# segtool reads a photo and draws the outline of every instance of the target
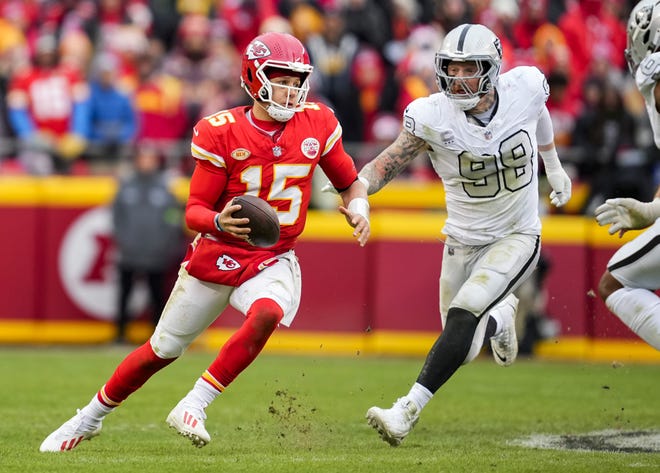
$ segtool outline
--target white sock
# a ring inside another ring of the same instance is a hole
[[[221,391],[219,391],[212,386],[206,381],[200,377],[196,382],[192,390],[188,393],[186,397],[205,408],[213,402],[217,396],[221,394]]]
[[[415,403],[420,411],[424,408],[426,404],[430,401],[433,395],[427,388],[420,384],[416,382],[412,387],[408,393],[407,397]]]
[[[660,350],[660,298],[654,293],[648,290],[628,288],[625,287],[612,293],[605,302],[609,310],[617,316],[635,333],[655,349]]]
[[[96,422],[102,421],[104,417],[114,410],[117,406],[110,407],[102,403],[98,400],[97,393],[94,396],[86,406],[81,409],[81,412],[87,417],[92,420]]]

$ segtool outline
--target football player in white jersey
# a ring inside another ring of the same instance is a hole
[[[623,235],[627,230],[646,229],[641,234],[621,247],[610,259],[599,283],[599,294],[609,310],[613,313],[635,333],[653,347],[660,351],[660,298],[653,292],[660,288],[660,191],[659,187],[652,202],[641,202],[632,198],[619,198],[609,199],[596,210],[596,219],[601,226],[610,225],[609,233]],[[643,0],[632,9],[627,26],[627,46],[625,53],[629,68],[644,99],[654,136],[656,146],[660,146],[660,0]]]
[[[398,399],[390,410],[372,406],[367,413],[367,421],[391,446],[398,446],[417,422],[420,412],[435,393],[461,365],[470,362],[479,354],[485,339],[489,337],[495,361],[505,367],[514,361],[518,350],[514,321],[518,301],[513,293],[534,270],[540,255],[540,231],[538,184],[538,153],[543,159],[546,174],[552,188],[551,203],[560,207],[571,197],[571,182],[561,165],[554,144],[554,134],[549,113],[545,104],[550,91],[544,76],[536,67],[518,67],[500,75],[502,52],[499,38],[485,26],[464,23],[447,34],[435,58],[435,70],[440,92],[414,101],[404,111],[402,131],[393,143],[360,171],[360,178],[372,195],[391,180],[422,151],[426,151],[445,188],[447,217],[442,233],[446,234],[440,280],[440,307],[443,331],[428,354],[422,370],[408,394]]]

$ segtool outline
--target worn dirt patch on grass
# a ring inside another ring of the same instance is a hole
[[[567,450],[600,451],[627,453],[660,453],[660,431],[654,430],[623,431],[617,430],[605,430],[576,435],[568,435],[535,434],[509,442],[513,445],[542,449]]]

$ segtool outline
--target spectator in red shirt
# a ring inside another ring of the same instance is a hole
[[[31,67],[17,72],[10,82],[7,100],[9,121],[19,141],[20,154],[19,159],[28,172],[39,174],[48,174],[54,172],[69,172],[71,163],[80,157],[86,145],[86,140],[89,133],[89,87],[84,77],[76,70],[59,65],[59,56],[57,39],[52,33],[41,34],[36,43],[33,63]]]

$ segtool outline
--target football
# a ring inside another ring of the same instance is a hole
[[[233,213],[232,217],[239,218],[249,218],[250,222],[247,225],[251,230],[249,234],[249,243],[256,247],[265,248],[273,246],[278,242],[280,234],[280,226],[276,211],[269,203],[258,197],[250,195],[242,195],[234,198],[231,204],[237,204],[241,205],[241,209]]]

